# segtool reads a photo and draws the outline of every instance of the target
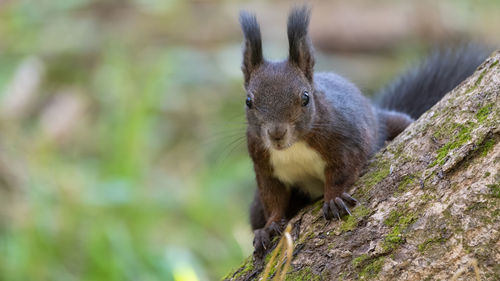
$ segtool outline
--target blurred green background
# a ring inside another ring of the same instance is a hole
[[[247,219],[247,210],[255,187],[251,162],[246,154],[242,78],[240,71],[241,35],[237,21],[239,8],[255,11],[261,24],[266,56],[277,59],[286,57],[285,21],[291,3],[287,1],[243,1],[202,0],[196,1],[162,0],[2,0],[0,4],[0,280],[218,280],[252,251],[252,234]],[[471,40],[499,46],[500,1],[462,1],[380,1],[358,0],[354,1],[312,1],[311,36],[317,50],[317,69],[335,71],[353,80],[369,95],[433,46]]]

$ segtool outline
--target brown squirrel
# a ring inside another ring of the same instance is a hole
[[[485,52],[470,48],[457,54],[450,52],[437,55],[394,82],[378,95],[379,101],[376,105],[363,96],[360,90],[349,81],[333,73],[313,73],[314,61],[313,48],[307,32],[310,12],[308,7],[293,8],[288,18],[289,58],[283,61],[271,62],[264,59],[262,50],[260,28],[254,15],[244,12],[240,12],[240,22],[244,34],[243,61],[244,87],[247,93],[246,101],[247,135],[248,151],[253,161],[258,187],[251,207],[250,218],[254,234],[255,255],[261,257],[269,246],[272,237],[280,233],[286,221],[295,215],[301,208],[322,196],[324,200],[322,211],[324,217],[328,220],[350,213],[348,205],[354,205],[358,202],[347,193],[349,187],[355,182],[368,159],[388,141],[395,137],[446,93],[471,74],[486,56]]]

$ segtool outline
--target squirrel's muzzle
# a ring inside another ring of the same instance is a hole
[[[266,142],[272,147],[276,149],[283,149],[288,147],[290,142],[291,138],[290,134],[291,132],[289,124],[283,123],[277,123],[273,124],[268,124],[264,130],[265,134],[264,138],[268,139]]]
[[[282,141],[285,137],[287,132],[287,128],[288,127],[280,125],[282,126],[274,126],[270,129],[268,129],[268,134],[271,140],[277,142]]]

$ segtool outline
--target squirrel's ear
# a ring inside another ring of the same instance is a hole
[[[239,19],[244,35],[244,41],[243,60],[242,69],[244,76],[245,84],[247,84],[250,78],[251,74],[263,61],[261,38],[260,28],[257,22],[255,15],[249,13],[245,11],[241,11]]]
[[[289,61],[298,66],[303,72],[308,80],[312,82],[313,77],[314,57],[313,52],[314,52],[311,41],[308,35],[308,29],[310,14],[310,9],[306,6],[295,8],[290,12],[288,19],[287,29],[289,45]]]

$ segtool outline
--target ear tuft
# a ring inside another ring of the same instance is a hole
[[[308,27],[310,19],[310,8],[307,6],[293,8],[289,15],[288,20],[287,29],[289,45],[289,61],[297,65],[303,72],[310,82],[312,82],[314,62],[313,49],[308,33]]]
[[[310,8],[307,6],[300,7],[296,7],[292,9],[289,15],[288,20],[287,29],[288,27],[288,37],[290,45],[291,45],[302,39],[307,36],[307,32],[310,19]]]
[[[251,73],[263,62],[262,46],[261,39],[261,34],[259,25],[254,14],[249,13],[245,11],[241,11],[239,19],[241,27],[243,31],[244,36],[244,40],[243,61],[242,70],[244,74],[245,84],[247,84],[250,78]]]

